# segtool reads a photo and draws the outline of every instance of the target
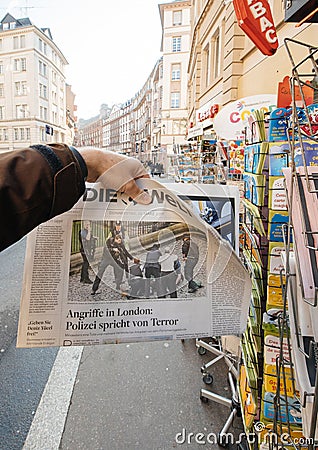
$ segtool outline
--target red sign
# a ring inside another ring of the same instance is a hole
[[[278,82],[277,108],[287,108],[292,106],[292,96],[290,84],[290,80],[289,76],[285,76],[282,82]],[[303,85],[302,88],[303,93],[306,106],[313,103],[313,89],[308,86]],[[295,86],[295,90],[294,95],[297,106],[304,107],[300,90],[299,86]],[[309,85],[309,80],[305,82]]]
[[[234,7],[239,26],[253,42],[263,54],[270,56],[274,54],[278,47],[278,40],[271,11],[270,6],[267,0],[233,0]]]
[[[207,110],[201,113],[202,112],[199,112],[198,117],[198,121],[201,122],[209,118],[214,118],[216,114],[217,114],[219,110],[219,106],[218,104],[214,104]]]

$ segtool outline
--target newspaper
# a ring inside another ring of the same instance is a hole
[[[99,184],[89,185],[83,198],[69,211],[39,226],[28,235],[18,331],[17,347],[30,347],[67,346],[193,338],[228,335],[240,335],[246,326],[251,293],[251,278],[230,243],[219,234],[202,216],[200,201],[196,202],[183,199],[165,186],[151,179],[141,179],[141,186],[151,194],[152,204],[143,206]],[[213,217],[220,224],[220,217]],[[191,190],[200,189],[192,185]],[[203,212],[211,216],[210,211]]]

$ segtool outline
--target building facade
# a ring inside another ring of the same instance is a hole
[[[285,38],[293,39],[315,46],[318,24],[306,22],[297,27],[292,23],[285,23],[284,18],[284,2],[269,0],[269,2],[278,39],[278,48],[275,54],[271,56],[267,56],[262,53],[239,27],[232,2],[220,0],[191,0],[191,21],[192,37],[190,47],[188,71],[188,117],[189,135],[225,138],[236,138],[225,131],[233,124],[228,123],[221,129],[214,129],[214,125],[218,122],[217,115],[221,113],[224,107],[242,101],[242,105],[247,104],[247,98],[252,100],[256,96],[272,96],[276,107],[279,87],[286,77],[290,77],[292,73],[292,65],[284,42]],[[296,45],[292,50],[295,61],[299,61],[305,56],[303,47]],[[241,121],[239,110],[232,120]],[[309,70],[308,82],[311,79]],[[306,72],[306,66],[301,68]],[[196,130],[193,134],[191,129]]]
[[[22,19],[16,19],[7,13],[0,23],[0,151],[15,150],[34,143],[63,142],[71,144],[72,134],[66,120],[66,92],[65,73],[66,59],[54,42],[49,28],[39,28],[33,25],[28,18]]]
[[[168,159],[173,160],[174,155],[178,154],[187,144],[186,140],[187,110],[187,73],[191,36],[190,8],[191,6],[191,1],[174,1],[169,3],[159,4],[159,8],[162,27],[162,42],[161,46],[162,56],[162,61],[160,89],[161,101],[161,120],[160,124],[161,132],[161,148],[166,151]]]

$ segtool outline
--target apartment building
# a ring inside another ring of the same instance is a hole
[[[66,85],[66,115],[67,135],[66,142],[74,143],[75,135],[75,134],[77,130],[77,117],[76,113],[77,109],[77,105],[75,103],[75,95],[73,91],[72,90],[71,85],[67,84]]]
[[[28,18],[18,19],[7,13],[0,23],[0,151],[14,150],[35,143],[62,142],[71,144],[72,134],[66,120],[66,94],[65,73],[66,59],[53,40],[50,29],[36,27]]]
[[[187,72],[191,39],[191,30],[190,13],[191,1],[174,1],[169,3],[159,4],[159,8],[162,27],[162,41],[161,45],[162,57],[162,68],[160,68],[162,76],[160,86],[161,104],[161,120],[160,124],[161,132],[161,148],[165,150],[169,159],[177,153],[181,151],[183,147],[187,146],[187,142],[185,138],[188,112],[187,111]]]
[[[103,124],[103,147],[110,150],[123,153],[132,156],[137,157],[144,162],[152,159],[152,115],[154,76],[157,71],[158,61],[142,87],[133,98],[120,105],[114,105],[110,114]]]
[[[268,0],[272,15],[278,39],[278,47],[276,53],[271,56],[264,55],[254,44],[239,26],[235,13],[233,2],[221,0],[193,0],[191,7],[191,21],[192,37],[190,45],[188,72],[188,122],[190,138],[212,137],[216,135],[220,138],[233,138],[237,137],[229,131],[233,124],[223,120],[222,111],[227,104],[227,109],[233,105],[234,118],[237,122],[238,128],[243,129],[242,114],[250,102],[253,108],[262,107],[262,100],[268,103],[272,98],[272,104],[276,105],[280,87],[285,80],[285,88],[288,89],[288,80],[286,86],[286,77],[290,77],[292,73],[292,65],[284,41],[287,38],[315,45],[318,28],[316,23],[305,22],[297,27],[295,22],[285,22],[284,17],[284,1]],[[304,47],[295,45],[292,50],[295,61],[300,61],[305,55],[306,51]],[[223,124],[220,131],[219,124],[222,120]],[[309,67],[308,82],[311,77]],[[301,68],[306,74],[306,67]]]

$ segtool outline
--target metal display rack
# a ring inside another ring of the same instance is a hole
[[[285,45],[292,67],[292,76],[290,80],[292,99],[292,113],[290,123],[290,147],[291,151],[290,166],[285,175],[288,200],[289,220],[284,261],[285,282],[283,299],[284,305],[283,312],[280,323],[282,332],[280,337],[281,347],[283,349],[283,335],[288,335],[289,364],[294,368],[296,380],[292,379],[294,394],[301,406],[302,428],[304,439],[296,444],[293,435],[292,424],[287,410],[286,436],[287,445],[294,448],[306,448],[313,449],[317,446],[318,384],[318,336],[315,330],[315,321],[318,317],[317,313],[318,301],[318,223],[316,214],[318,207],[318,167],[312,168],[308,162],[304,140],[309,140],[318,145],[318,108],[315,104],[307,106],[304,92],[306,88],[312,90],[312,97],[318,102],[318,84],[305,80],[309,77],[313,77],[318,81],[318,48],[292,39],[285,39]],[[287,380],[285,371],[286,360],[281,350],[277,362],[277,371],[286,386]],[[296,63],[292,48],[300,48],[308,53]],[[295,162],[295,148],[300,148],[303,164],[302,168],[297,168]],[[286,408],[287,402],[275,404],[276,417],[280,417]],[[302,111],[297,107],[296,92],[300,94],[303,106]],[[274,425],[274,430],[278,435],[283,432],[277,419]],[[293,238],[295,247],[293,252],[290,245]],[[309,65],[312,69],[311,73],[307,73]],[[277,448],[278,444],[271,446]],[[303,67],[307,69],[304,73]]]
[[[201,371],[203,375],[203,381],[207,384],[213,384],[213,376],[208,371],[209,369],[223,359],[228,367],[228,380],[232,395],[230,399],[219,395],[207,389],[201,388],[200,393],[200,397],[201,401],[206,403],[210,400],[227,407],[230,409],[230,413],[224,425],[218,435],[218,445],[225,447],[228,443],[228,431],[232,424],[235,417],[241,415],[239,396],[237,388],[238,370],[238,355],[234,355],[222,349],[221,337],[214,337],[212,341],[208,343],[200,339],[196,339],[196,344],[199,354],[205,354],[207,350],[209,352],[215,356],[212,360],[202,366]]]

